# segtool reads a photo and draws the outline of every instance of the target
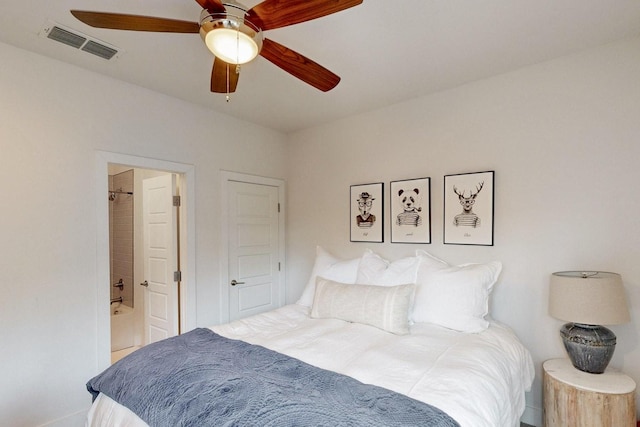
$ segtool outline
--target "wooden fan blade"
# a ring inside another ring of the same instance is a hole
[[[288,48],[269,39],[264,38],[260,55],[290,74],[324,92],[331,90],[339,83],[340,77],[315,62]]]
[[[249,10],[247,13],[249,21],[256,25],[263,30],[267,30],[284,27],[311,20],[335,13],[352,7],[361,4],[363,0],[265,0]]]
[[[75,10],[71,10],[73,16],[88,25],[93,27],[111,29],[139,31],[161,32],[182,33],[198,33],[200,28],[199,23],[179,20],[146,16],[114,13],[85,11]]]
[[[209,11],[213,13],[224,13],[226,10],[221,1],[219,0],[196,0],[196,1],[203,9],[207,9]]]
[[[235,92],[239,77],[239,73],[236,71],[238,67],[234,64],[229,64],[215,57],[212,71],[211,82],[211,92],[218,93],[231,93]]]

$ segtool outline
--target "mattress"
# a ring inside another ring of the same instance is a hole
[[[493,320],[484,332],[473,334],[464,333],[425,323],[411,325],[411,334],[395,335],[371,326],[334,319],[316,319],[309,316],[310,308],[294,304],[272,311],[210,328],[223,336],[263,346],[322,368],[350,376],[362,382],[387,388],[432,405],[446,412],[462,426],[477,427],[517,427],[525,406],[525,392],[530,389],[534,376],[534,367],[530,354],[509,328]],[[147,424],[126,408],[101,394],[90,408],[88,426],[122,426],[141,427]]]

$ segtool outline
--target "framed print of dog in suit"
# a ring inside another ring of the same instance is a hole
[[[383,232],[383,212],[384,202],[383,183],[374,183],[370,184],[351,185],[350,190],[350,240],[353,242],[372,242],[381,243],[384,241]]]

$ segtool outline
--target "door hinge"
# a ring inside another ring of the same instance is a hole
[[[278,262],[278,271],[281,271],[281,264],[282,263]]]
[[[179,196],[173,196],[173,206],[176,207],[180,207],[181,205],[181,197]]]
[[[281,206],[279,202],[278,204],[278,213],[282,212],[281,211]]]
[[[173,273],[174,278],[174,282],[180,282],[182,280],[181,277],[181,271],[174,271],[174,275]]]

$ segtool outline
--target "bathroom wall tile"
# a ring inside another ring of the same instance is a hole
[[[128,305],[133,306],[133,228],[134,221],[133,212],[133,195],[119,194],[110,204],[110,227],[112,284],[122,278],[124,283],[123,292],[112,286],[111,293],[113,299],[122,296],[124,302]],[[126,192],[133,192],[134,174],[131,170],[110,177],[110,189]]]

